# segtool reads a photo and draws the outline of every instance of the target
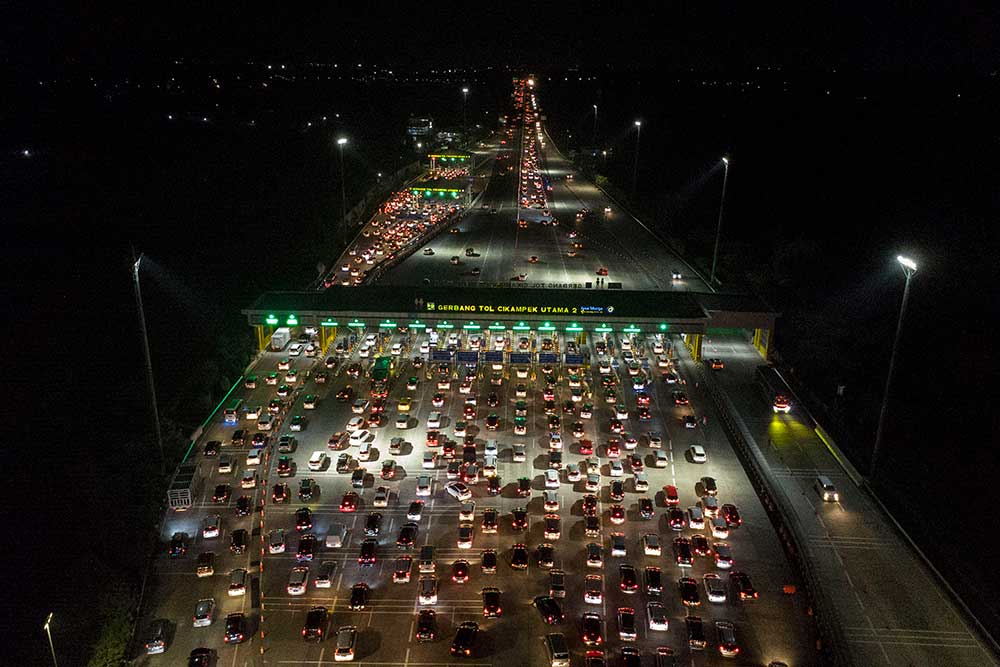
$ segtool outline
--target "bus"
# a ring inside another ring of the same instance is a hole
[[[377,357],[373,364],[370,375],[372,383],[371,388],[371,396],[374,398],[385,398],[388,394],[393,367],[392,360],[390,357]]]
[[[792,393],[783,379],[774,367],[767,365],[762,365],[757,367],[756,379],[763,392],[767,401],[775,413],[781,412],[786,413],[790,412],[792,405]]]
[[[243,405],[243,399],[233,399],[223,411],[223,420],[225,425],[236,425],[239,420],[239,413]]]

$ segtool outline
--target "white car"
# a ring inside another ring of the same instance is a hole
[[[706,516],[710,517],[714,517],[718,516],[719,508],[718,499],[713,496],[704,496],[701,501],[703,511]]]
[[[256,487],[257,480],[256,469],[245,470],[241,478],[240,486],[244,489],[251,489]]]
[[[311,471],[321,471],[328,459],[326,451],[318,450],[312,453],[308,462],[308,469]]]
[[[430,477],[426,475],[417,476],[416,490],[415,494],[418,496],[427,497],[431,495],[432,487],[432,482]]]
[[[252,448],[248,453],[246,459],[246,466],[257,466],[261,464],[262,454],[262,448]]]
[[[434,469],[436,466],[436,456],[434,452],[430,451],[425,451],[423,455],[422,462],[422,469]]]
[[[488,440],[485,445],[485,452],[484,452],[486,456],[498,456],[498,443],[494,440]]]
[[[368,407],[370,402],[366,399],[362,398],[358,398],[353,402],[352,407],[352,412],[355,414],[363,414]]]
[[[472,498],[472,493],[468,486],[461,482],[453,481],[446,484],[446,491],[453,497],[462,502],[466,502]]]
[[[298,343],[294,343],[289,346],[288,352],[290,356],[300,356],[303,350],[303,346]]]
[[[576,482],[581,480],[582,474],[577,463],[570,463],[565,468],[568,482]]]
[[[419,603],[423,605],[432,605],[436,604],[438,600],[437,589],[437,579],[432,575],[420,576],[419,585]]]
[[[603,601],[603,584],[601,575],[588,575],[585,579],[585,591],[584,598],[586,603],[591,604],[601,604]]]
[[[367,423],[364,417],[352,417],[347,423],[345,429],[349,432],[354,432],[364,428]]]
[[[597,493],[599,491],[601,483],[601,478],[599,474],[595,473],[589,473],[586,480],[585,487],[586,491],[593,493]]]
[[[419,349],[421,354],[429,354],[430,348],[430,347],[429,343],[425,341],[420,344],[420,348]]]
[[[611,477],[619,477],[623,476],[624,470],[623,464],[620,460],[616,459],[611,461],[609,465]]]
[[[658,534],[650,533],[643,536],[643,546],[645,555],[652,556],[661,556],[662,550]]]
[[[336,570],[336,561],[324,561],[321,565],[319,570],[314,578],[314,588],[332,588],[333,576]]]
[[[519,379],[524,379],[528,378],[528,368],[520,366],[516,368],[516,377]]]
[[[695,444],[690,446],[689,450],[693,463],[703,463],[707,462],[707,454],[703,446],[698,444]]]
[[[729,536],[729,527],[725,519],[721,517],[715,517],[711,519],[711,529],[713,537],[720,539],[727,539]]]
[[[432,411],[428,417],[427,425],[428,429],[440,429],[441,425],[441,413],[438,411]]]
[[[407,511],[407,519],[414,521],[418,521],[422,518],[423,501],[414,501],[409,507]]]
[[[289,595],[304,595],[306,591],[306,587],[308,579],[309,568],[305,566],[297,566],[292,568],[289,577],[286,590]]]
[[[318,352],[318,348],[314,343],[310,343],[305,346],[304,352],[305,351],[306,356],[313,357],[317,356]]]
[[[220,533],[221,525],[221,516],[217,514],[204,517],[202,524],[202,537],[206,539],[218,537]]]
[[[562,442],[561,435],[557,433],[550,433],[549,438],[549,449],[553,451],[562,451]]]
[[[363,343],[359,348],[359,356],[363,358],[367,358],[370,356],[371,346],[367,343]]]
[[[352,446],[358,446],[371,440],[373,435],[372,432],[365,429],[356,430],[350,434],[349,443]]]
[[[664,354],[664,348],[661,341],[654,341],[653,346],[653,350],[654,354]]]
[[[391,492],[389,488],[381,485],[376,491],[373,501],[373,507],[388,507],[388,502]]]
[[[461,504],[458,515],[460,522],[470,522],[474,520],[476,506],[475,502],[468,501]]]
[[[357,457],[359,461],[370,461],[373,451],[373,443],[369,440],[365,440],[360,443]]]
[[[402,343],[394,343],[391,348],[391,354],[394,356],[399,356],[402,352]]]
[[[273,529],[268,534],[268,548],[270,554],[280,554],[285,552],[286,548],[285,534],[283,529]]]
[[[715,603],[725,603],[727,599],[727,587],[725,583],[718,574],[709,573],[704,575],[703,581],[709,601]]]
[[[257,425],[257,428],[261,431],[268,431],[272,430],[273,422],[271,417],[268,413],[264,413],[260,415]]]
[[[544,484],[546,489],[558,489],[560,484],[559,474],[557,470],[553,469],[547,469],[544,474]]]
[[[260,417],[262,409],[261,405],[253,405],[245,407],[245,418],[248,420],[256,420]]]
[[[236,568],[229,573],[229,578],[228,596],[235,597],[243,596],[246,591],[247,575],[247,570],[242,568]]]
[[[647,617],[650,630],[661,631],[666,631],[669,627],[669,623],[667,615],[663,605],[658,602],[649,602],[647,605]]]
[[[713,544],[713,549],[716,567],[720,569],[730,569],[734,562],[730,545],[723,542],[718,542]]]
[[[688,524],[691,529],[700,530],[705,528],[705,520],[704,515],[700,507],[692,506],[687,509],[688,517]]]

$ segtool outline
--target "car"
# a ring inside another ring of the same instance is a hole
[[[586,646],[602,646],[604,642],[602,629],[603,623],[602,619],[599,614],[591,612],[587,612],[582,615],[581,624],[581,639]]]
[[[747,601],[759,599],[759,594],[753,586],[749,577],[746,573],[739,571],[732,571],[730,574],[730,581],[737,591],[740,601]]]
[[[291,569],[287,585],[286,590],[289,595],[305,595],[309,572],[308,566],[298,565]]]
[[[689,525],[692,529],[701,530],[705,528],[705,517],[703,512],[699,506],[692,506],[687,509],[687,517]]]
[[[605,448],[605,453],[606,457],[613,460],[619,458],[621,453],[621,449],[619,444],[617,440],[612,440],[608,442]]]
[[[303,507],[295,511],[295,527],[298,532],[302,532],[310,530],[313,527],[310,508]]]
[[[358,489],[363,489],[367,473],[364,468],[357,468],[352,472],[351,479],[351,487]]]
[[[692,563],[692,555],[690,543],[688,539],[684,537],[676,537],[673,541],[673,551],[676,563],[679,567],[691,567]]]
[[[347,473],[350,469],[351,456],[347,453],[341,453],[338,457],[337,462],[335,468],[338,473]]]
[[[474,536],[474,526],[470,523],[461,523],[458,528],[457,547],[460,549],[468,549],[472,548]]]
[[[247,570],[242,568],[237,568],[230,571],[229,576],[228,596],[233,597],[243,596],[245,594],[248,576]]]
[[[454,656],[468,657],[472,656],[478,633],[478,623],[469,621],[461,623],[449,651]]]
[[[539,613],[544,623],[548,625],[556,625],[561,623],[564,619],[564,615],[558,601],[553,597],[546,595],[540,595],[533,598],[533,605]]]
[[[664,487],[664,501],[667,506],[675,506],[679,505],[679,495],[677,487],[674,485],[668,485]]]
[[[214,538],[219,536],[221,528],[221,515],[217,514],[205,516],[202,522],[202,538],[207,539]]]
[[[609,496],[612,501],[618,502],[624,499],[625,492],[624,491],[624,482],[621,480],[612,480],[609,489]]]
[[[376,536],[380,534],[382,518],[382,514],[377,512],[370,512],[366,518],[364,529],[366,536]]]
[[[611,477],[620,477],[624,475],[624,466],[620,460],[615,459],[610,461],[609,466],[609,473]]]
[[[689,451],[692,462],[697,463],[703,463],[707,462],[707,454],[703,446],[698,444],[694,444],[689,447]]]
[[[675,531],[681,531],[687,526],[687,519],[683,510],[675,506],[671,506],[667,513],[668,522],[671,529]]]
[[[730,545],[724,542],[717,542],[713,544],[713,549],[716,567],[720,569],[730,569],[734,562]]]
[[[662,591],[662,569],[656,566],[647,566],[644,570],[644,575],[645,587],[647,594],[660,594]]]
[[[248,469],[243,472],[240,483],[241,488],[246,489],[256,488],[257,480],[256,470],[252,469]]]
[[[305,641],[322,641],[324,632],[328,622],[328,611],[326,607],[320,606],[313,606],[307,613],[306,619],[302,631],[302,636]]]
[[[243,495],[237,499],[236,506],[236,512],[237,516],[249,516],[253,510],[252,500],[249,496]]]
[[[513,545],[511,553],[511,567],[514,569],[527,569],[528,565],[528,554],[526,545],[519,543]]]
[[[303,478],[300,482],[298,492],[298,498],[304,502],[312,500],[319,493],[319,489],[314,479],[310,478]]]
[[[412,562],[412,556],[400,556],[395,561],[392,579],[393,583],[407,583],[411,580]]]
[[[215,488],[212,498],[213,502],[220,503],[228,502],[231,494],[231,488],[229,484],[218,484]]]
[[[705,557],[712,557],[712,550],[706,538],[703,534],[696,534],[691,536],[691,544],[695,555]]]
[[[740,652],[740,648],[736,640],[735,633],[735,627],[731,622],[725,621],[716,621],[715,625],[719,640],[718,648],[721,655],[725,657],[736,657]]]
[[[448,482],[445,486],[447,493],[461,502],[466,502],[472,498],[472,494],[471,490],[465,483],[457,481]]]
[[[238,612],[227,614],[225,621],[224,638],[224,643],[229,644],[239,644],[246,640],[246,627],[245,614]]]
[[[291,420],[289,426],[291,431],[299,432],[303,430],[305,426],[306,420],[304,416],[300,415],[294,415]]]
[[[377,561],[376,546],[377,548],[377,539],[373,537],[370,537],[363,540],[361,544],[358,560],[359,565],[366,567],[374,566]]]
[[[469,562],[464,559],[457,559],[452,564],[452,574],[451,578],[453,583],[459,584],[463,584],[467,582],[469,578]]]
[[[633,641],[637,638],[637,634],[635,620],[635,612],[633,608],[629,607],[619,607],[617,611],[617,616],[619,628],[619,639],[625,641]]]
[[[689,405],[689,400],[684,392],[676,390],[671,393],[672,400],[675,406]]]
[[[357,640],[357,630],[356,626],[350,625],[348,626],[341,626],[338,630],[336,636],[336,647],[334,657],[334,661],[353,661],[355,653],[355,647]]]
[[[544,517],[544,530],[543,535],[545,539],[551,539],[555,540],[560,538],[561,534],[560,519],[559,515],[555,514],[546,514]]]
[[[558,470],[550,468],[543,473],[545,489],[559,489],[560,482]]]
[[[612,524],[619,525],[624,524],[626,517],[624,507],[618,504],[613,504],[609,510],[609,519]]]
[[[601,276],[608,276],[608,269],[605,267],[599,267],[596,272],[596,275]]]
[[[603,604],[603,577],[599,573],[585,576],[584,597],[585,603],[592,604]]]
[[[414,637],[420,643],[432,641],[436,639],[438,632],[436,617],[436,612],[431,609],[421,609],[418,614]]]
[[[724,504],[721,508],[721,515],[729,528],[736,528],[742,525],[742,519],[738,509],[735,505],[729,504]]]
[[[483,574],[495,574],[497,570],[497,565],[498,561],[495,549],[484,549],[481,555],[481,567]]]
[[[357,492],[353,491],[349,491],[344,494],[339,507],[340,511],[345,513],[356,511],[359,500],[359,496]]]
[[[635,593],[638,589],[638,575],[636,569],[630,564],[624,563],[619,565],[619,586],[622,591],[626,593]]]
[[[730,533],[728,523],[721,517],[715,517],[711,519],[711,531],[714,538],[719,539],[727,539]]]
[[[648,533],[643,536],[643,546],[645,555],[652,556],[660,556],[662,552],[662,549],[660,544],[659,535],[654,533]]]
[[[424,575],[420,577],[418,584],[418,603],[424,605],[432,605],[437,603],[438,597],[438,589],[436,576],[431,575]]]
[[[432,489],[432,480],[430,476],[424,475],[417,476],[416,486],[416,490],[415,492],[417,496],[427,497],[431,495]]]
[[[361,427],[360,429],[353,431],[349,437],[349,445],[361,448],[364,445],[371,442],[374,438],[374,434],[370,431]],[[358,457],[361,458],[360,452]]]
[[[364,610],[368,603],[369,591],[369,587],[366,583],[360,582],[352,585],[348,606],[353,611],[357,611]]]
[[[682,577],[678,582],[678,587],[680,598],[685,606],[700,606],[699,588],[696,580],[690,577]]]
[[[717,574],[709,573],[704,575],[703,581],[708,600],[714,603],[725,603],[727,599],[727,587],[720,576]]]
[[[301,536],[295,558],[299,562],[303,562],[310,561],[314,558],[317,542],[315,535],[309,533]]]

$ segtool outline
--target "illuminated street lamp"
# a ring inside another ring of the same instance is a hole
[[[632,195],[635,196],[636,192],[639,149],[639,144],[641,129],[641,121],[637,119],[634,123],[637,130],[637,134],[635,150],[635,155],[633,173]]]
[[[342,221],[343,237],[345,248],[347,244],[347,230],[346,207],[346,190],[345,186],[344,157],[344,147],[348,142],[347,137],[339,137],[336,141],[339,149],[340,165],[340,174],[342,197]]]
[[[917,265],[914,260],[899,254],[896,259],[902,267],[905,277],[904,291],[895,335],[892,349],[882,405],[880,411],[874,447],[873,448],[869,473],[869,480],[874,480],[877,470],[877,466],[883,435],[891,384],[893,377],[901,333],[908,297],[911,277],[917,272]]]
[[[462,87],[463,99],[463,141],[466,141],[466,133],[467,129],[466,120],[466,108],[467,96],[469,92],[469,87]]]
[[[718,218],[716,239],[713,254],[713,259],[709,284],[712,285],[715,281],[715,274],[721,230],[721,226],[728,174],[729,161],[728,157],[724,156],[721,159],[724,165],[724,178]]]
[[[161,428],[156,395],[148,336],[140,285],[139,270],[143,256],[141,253],[134,261],[132,268],[133,280],[144,350],[148,385],[154,420],[154,425],[159,449],[160,469],[161,474],[165,474],[165,462]]]
[[[53,618],[53,614],[54,613],[50,612],[47,618],[43,627],[47,634],[53,661],[54,667],[58,667],[58,665],[55,654],[53,641],[51,635],[50,626]]]

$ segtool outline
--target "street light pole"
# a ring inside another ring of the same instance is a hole
[[[723,185],[718,217],[717,230],[713,254],[713,259],[709,283],[714,285],[715,279],[715,274],[717,263],[718,251],[720,240],[723,212],[728,175],[729,159],[725,155],[722,159],[725,168]]]
[[[54,667],[58,667],[53,641],[51,636],[50,625],[54,614],[50,612],[47,618],[43,627],[47,634],[51,652]]]
[[[593,139],[592,143],[593,149],[593,154],[597,155],[596,154],[596,138],[597,134],[598,114],[598,105],[594,103],[593,107],[594,111],[594,120]]]
[[[345,250],[348,242],[347,233],[346,204],[346,198],[345,177],[343,157],[344,155],[344,146],[348,140],[344,137],[338,137],[337,144],[339,149],[340,167],[340,173],[342,201],[342,227],[343,239]]]
[[[148,385],[153,414],[155,431],[159,450],[159,457],[161,474],[165,474],[165,461],[161,427],[158,409],[148,336],[140,285],[139,270],[143,256],[141,253],[134,261],[132,268],[134,290],[137,306],[142,336]]]
[[[637,136],[636,141],[634,162],[632,192],[634,197],[636,193],[638,161],[641,129],[641,120],[637,120],[633,123],[637,129]]]
[[[467,96],[470,89],[467,87],[462,87],[463,99],[463,142],[467,143],[467,132],[466,109]]]
[[[882,441],[890,391],[898,352],[898,346],[901,334],[909,294],[910,280],[917,270],[917,265],[915,261],[900,254],[896,259],[902,267],[905,277],[904,291],[897,324],[890,360],[882,405],[880,411],[874,447],[873,448],[869,473],[869,481],[874,480],[877,472],[878,457],[880,452]]]

